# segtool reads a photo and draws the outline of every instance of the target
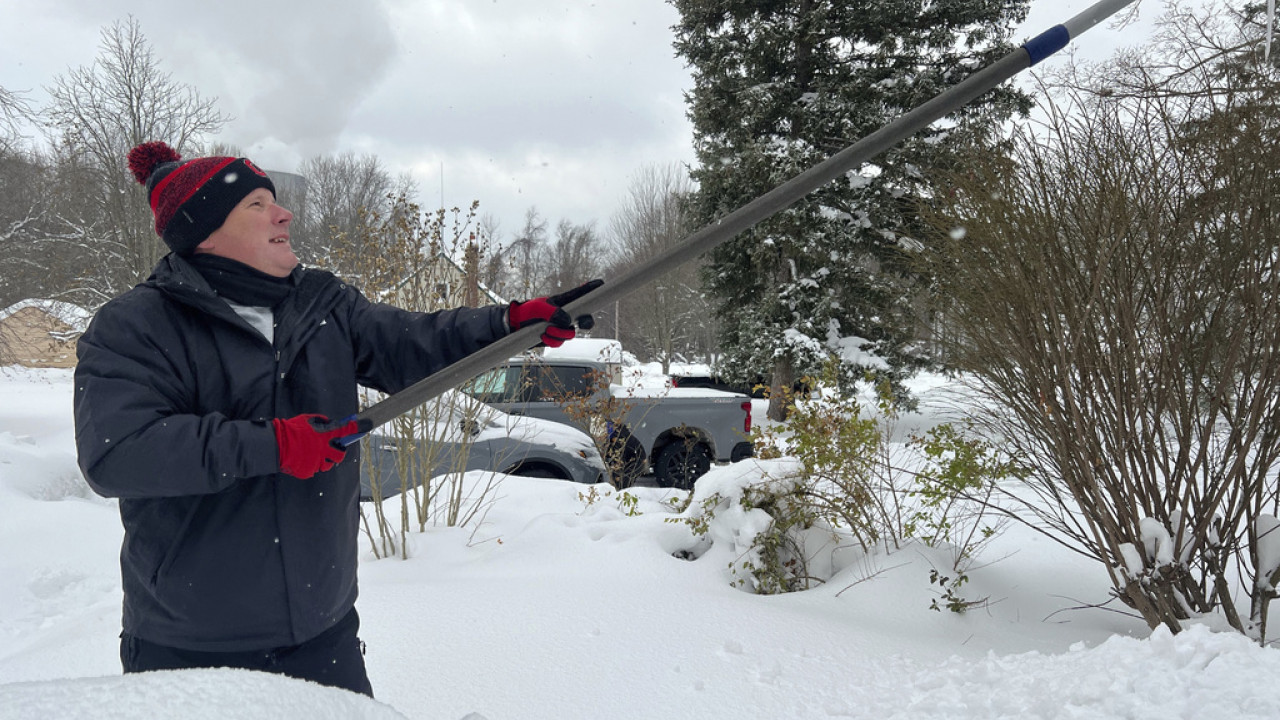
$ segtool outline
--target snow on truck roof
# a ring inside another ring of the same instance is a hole
[[[615,339],[592,338],[575,338],[567,341],[557,348],[543,348],[542,357],[549,359],[583,360],[616,364],[620,364],[624,362],[621,343]]]

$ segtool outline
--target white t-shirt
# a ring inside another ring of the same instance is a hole
[[[244,306],[223,298],[234,311],[262,334],[272,345],[274,341],[274,316],[272,311],[269,307],[249,306]]]

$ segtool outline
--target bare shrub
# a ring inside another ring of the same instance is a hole
[[[380,463],[395,462],[394,475],[400,479],[398,518],[388,517],[382,494],[391,489],[373,485],[375,498],[363,510],[365,531],[376,556],[408,555],[407,535],[431,525],[464,526],[477,523],[492,502],[498,478],[490,474],[485,482],[473,483],[464,474],[476,429],[485,423],[482,413],[493,410],[453,392],[447,394],[395,419],[378,429],[384,442],[396,449],[393,453],[373,452],[368,438],[362,441],[362,470],[368,477],[377,478],[384,474]],[[386,199],[385,209],[357,207],[358,221],[346,227],[333,226],[326,258],[372,298],[424,313],[458,306],[478,281],[452,259],[476,250],[470,239],[475,209],[425,213],[403,193]],[[379,394],[371,392],[366,395],[366,405],[379,400]]]
[[[1280,233],[1276,192],[1280,157],[1261,151],[1279,131],[1273,73],[1228,47],[1207,45],[1209,21],[1186,15],[1167,28],[1162,48],[1129,57],[1105,72],[1075,73],[1042,108],[1050,118],[1042,127],[1023,127],[1006,153],[981,153],[938,194],[942,210],[932,218],[942,240],[934,260],[950,329],[949,361],[973,376],[976,387],[993,408],[987,427],[1034,464],[1027,484],[1006,493],[1015,515],[1103,565],[1118,597],[1155,627],[1163,624],[1175,632],[1190,618],[1217,611],[1236,629],[1264,639],[1267,607],[1276,592],[1275,539],[1265,535],[1275,524],[1280,433],[1280,261],[1275,242]]]

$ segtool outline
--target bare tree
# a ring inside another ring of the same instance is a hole
[[[0,308],[27,298],[54,298],[76,301],[75,293],[68,291],[90,265],[81,253],[67,252],[58,241],[68,236],[67,217],[96,217],[97,211],[86,212],[84,199],[96,197],[99,191],[77,182],[80,176],[72,167],[61,165],[58,149],[51,153],[41,153],[24,133],[36,120],[23,94],[0,89]]]
[[[22,136],[22,129],[25,124],[31,122],[34,117],[29,103],[22,93],[0,87],[0,152],[12,152]]]
[[[542,275],[541,286],[534,290],[539,293],[559,291],[575,287],[599,274],[601,266],[601,241],[593,223],[575,224],[568,220],[562,220],[557,224],[554,241],[546,248],[545,269]]]
[[[41,243],[42,228],[49,209],[48,195],[39,190],[47,185],[49,173],[36,156],[14,149],[0,150],[0,308],[33,295],[40,286],[40,279],[46,275],[40,255],[49,249],[36,247]]]
[[[699,275],[701,262],[688,264],[652,281],[623,300],[613,315],[618,325],[614,333],[628,347],[660,360],[666,373],[676,355],[692,356],[709,354],[713,336],[714,312],[700,288]],[[693,184],[679,164],[645,166],[634,177],[625,203],[611,221],[614,272],[622,271],[646,261],[683,240],[691,230],[684,204]]]
[[[1273,68],[1256,62],[1258,42],[1237,42],[1244,53],[1223,51],[1211,7],[1204,15],[1178,15],[1160,44],[1090,77],[1075,76],[1063,100],[1044,105],[1052,118],[1045,129],[1018,134],[1007,157],[992,152],[972,158],[968,172],[938,195],[947,208],[933,220],[944,231],[936,266],[953,324],[950,361],[968,372],[995,409],[988,425],[1030,462],[1030,483],[1008,497],[1019,502],[1015,514],[1105,566],[1116,595],[1150,623],[1178,631],[1189,617],[1216,612],[1239,631],[1265,640],[1267,611],[1280,577],[1280,489],[1275,478],[1280,465],[1280,266],[1274,239],[1280,236],[1280,157],[1261,151],[1280,131],[1280,81]]]
[[[493,292],[501,296],[508,295],[507,288],[513,268],[512,258],[505,253],[502,241],[500,220],[491,214],[483,214],[477,224],[477,241],[483,258],[480,270],[480,281]]]
[[[98,273],[88,279],[96,296],[111,297],[144,277],[165,249],[155,234],[144,194],[127,170],[127,152],[133,147],[145,141],[163,140],[184,156],[207,134],[215,133],[228,119],[215,109],[215,99],[202,98],[194,88],[177,82],[161,69],[136,19],[131,17],[103,29],[100,53],[92,65],[69,70],[49,87],[50,103],[43,116],[60,154],[96,176],[95,196],[99,222],[65,228],[61,234],[75,252],[94,258]]]
[[[370,156],[361,157],[349,152],[341,155],[323,155],[309,158],[299,166],[298,172],[304,179],[307,188],[303,205],[295,208],[295,234],[303,241],[299,243],[302,250],[313,256],[327,255],[327,249],[341,237],[355,237],[358,229],[362,226],[361,213],[378,210],[383,200],[382,196],[390,187],[390,177],[381,167],[376,157]],[[371,247],[369,252],[377,252]]]
[[[26,298],[44,296],[48,273],[43,269],[40,226],[49,208],[48,195],[41,189],[46,187],[49,174],[36,155],[21,149],[18,123],[25,110],[21,98],[0,88],[0,310]],[[0,364],[12,363],[12,331],[0,328]]]
[[[513,239],[510,248],[513,274],[512,281],[507,290],[514,295],[523,296],[530,295],[535,288],[542,286],[540,261],[544,252],[547,241],[547,223],[535,207],[530,207],[526,212],[523,226]]]
[[[369,225],[374,214],[384,219],[393,212],[390,198],[396,195],[396,184],[376,156],[348,152],[335,156],[316,156],[304,162],[297,171],[304,179],[306,188],[302,205],[295,208],[297,244],[306,261],[326,265],[332,265],[332,252],[337,245],[374,252],[374,246],[367,242],[356,242],[355,238],[367,238]],[[355,266],[335,268],[343,274],[351,274]]]

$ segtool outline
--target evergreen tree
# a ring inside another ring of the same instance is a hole
[[[1009,51],[1012,25],[1024,18],[1029,0],[880,0],[872,3],[837,0],[670,0],[681,14],[674,47],[693,69],[694,88],[688,93],[698,164],[692,173],[699,186],[692,210],[700,224],[723,216],[882,126]],[[924,233],[914,207],[926,174],[953,163],[959,147],[986,135],[1014,113],[1026,113],[1030,100],[1020,91],[1002,87],[878,158],[877,163],[850,174],[722,246],[714,253],[705,278],[720,302],[726,373],[748,381],[757,374],[771,376],[775,401],[769,415],[780,419],[784,407],[777,389],[790,387],[796,376],[811,372],[833,352],[845,351],[844,376],[854,380],[871,368],[898,378],[924,363],[916,305],[924,279],[913,272],[909,256]],[[888,363],[858,361],[860,344]]]

